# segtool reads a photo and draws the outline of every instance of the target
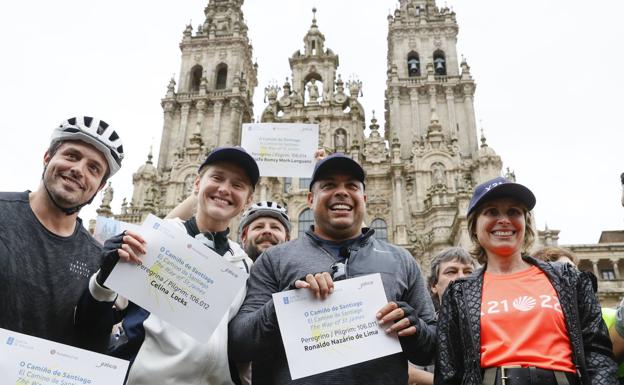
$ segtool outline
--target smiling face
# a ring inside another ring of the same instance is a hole
[[[322,177],[313,185],[312,190],[308,195],[308,205],[314,213],[315,223],[315,233],[326,240],[341,241],[353,238],[360,234],[365,211],[366,196],[364,192],[362,183],[352,176],[341,174],[335,174]]]
[[[200,231],[222,231],[227,228],[231,219],[239,215],[246,206],[252,201],[252,191],[251,182],[242,168],[235,164],[224,162],[215,162],[205,167],[195,181],[195,192],[198,196],[198,203],[196,219]]]
[[[479,208],[476,223],[476,236],[480,244],[486,252],[488,259],[493,258],[520,257],[524,241],[526,224],[525,217],[526,210],[522,204],[516,200],[511,198],[500,198],[485,203]]]
[[[104,156],[92,146],[80,141],[66,141],[60,145],[53,155],[46,151],[44,158],[45,168],[43,178],[43,182],[49,193],[60,206],[66,208],[75,207],[89,201],[97,192],[101,188],[108,169],[108,165]]]
[[[253,221],[246,227],[243,230],[241,237],[244,249],[249,257],[254,261],[263,252],[270,247],[284,242],[288,240],[288,234],[283,224],[277,219],[270,217],[259,217]]]

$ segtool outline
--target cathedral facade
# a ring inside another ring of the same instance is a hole
[[[303,39],[304,46],[288,58],[291,74],[272,74],[287,79],[283,85],[271,84],[264,87],[265,105],[261,113],[261,122],[300,123],[319,124],[319,146],[329,153],[344,152],[362,164],[367,174],[367,225],[376,229],[377,236],[406,248],[426,266],[434,253],[448,246],[469,244],[464,216],[474,185],[501,174],[502,160],[486,143],[484,137],[479,141],[473,104],[476,85],[466,61],[458,58],[456,47],[458,27],[454,12],[437,6],[434,0],[401,0],[399,8],[388,18],[387,76],[384,111],[385,125],[383,133],[374,115],[367,120],[359,99],[363,83],[356,79],[345,81],[338,75],[339,55],[325,45],[325,38],[315,18]],[[114,215],[116,219],[134,223],[141,222],[149,212],[164,216],[191,193],[197,167],[211,149],[218,146],[240,144],[241,126],[253,120],[253,96],[257,86],[257,65],[252,60],[252,48],[242,10],[243,0],[210,0],[204,11],[205,21],[194,29],[190,24],[185,28],[180,46],[182,58],[179,79],[171,79],[161,104],[163,109],[163,128],[157,164],[153,163],[151,152],[147,161],[133,176],[134,191],[131,202],[123,202],[121,213]],[[306,203],[309,179],[262,177],[256,192],[255,200],[274,200],[287,207],[295,229],[300,233],[314,222]]]
[[[303,47],[289,57],[290,74],[271,74],[276,78],[287,78],[283,84],[263,85],[265,103],[260,114],[262,122],[297,123],[319,124],[319,146],[329,153],[343,152],[362,164],[367,174],[366,192],[368,196],[366,224],[376,230],[376,236],[408,249],[427,271],[430,260],[439,250],[456,245],[470,247],[465,215],[474,185],[502,174],[502,160],[477,132],[474,103],[476,85],[467,62],[459,58],[456,50],[458,27],[454,11],[436,6],[435,0],[400,0],[399,7],[388,17],[387,74],[384,109],[385,126],[381,129],[374,115],[367,119],[360,100],[363,82],[356,79],[344,80],[338,75],[339,55],[328,47],[315,17],[303,39]],[[130,203],[124,200],[120,213],[114,214],[110,208],[110,198],[98,209],[98,214],[133,223],[140,223],[150,212],[163,217],[191,193],[198,165],[212,149],[218,146],[240,144],[242,124],[252,122],[254,114],[253,97],[257,87],[257,64],[252,61],[252,48],[242,10],[243,0],[209,0],[204,12],[205,20],[201,25],[185,27],[180,45],[182,61],[178,79],[171,79],[161,103],[163,110],[163,127],[157,163],[152,162],[152,154],[133,176],[133,194]],[[623,294],[619,262],[624,256],[623,239],[599,244],[569,246],[581,256],[581,266],[595,273],[599,279],[599,292],[603,303],[614,304]],[[275,201],[287,207],[296,237],[314,222],[306,203],[310,179],[262,177],[253,199]],[[558,230],[538,231],[540,245],[557,245]]]

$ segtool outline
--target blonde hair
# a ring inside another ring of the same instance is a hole
[[[487,255],[485,250],[481,245],[478,240],[476,232],[476,224],[478,216],[482,213],[482,205],[471,212],[467,217],[469,235],[473,245],[469,252],[476,258],[479,263],[483,265],[487,262]],[[533,228],[532,217],[527,209],[522,205],[525,221],[525,233],[522,248],[522,254],[528,254],[535,240],[535,232]]]
[[[564,248],[554,247],[547,246],[540,249],[535,252],[532,256],[537,259],[548,262],[555,262],[562,257],[566,257],[570,259],[575,266],[578,265],[579,260],[577,256],[569,250]]]

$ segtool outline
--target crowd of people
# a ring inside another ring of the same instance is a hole
[[[2,328],[130,360],[126,383],[131,385],[216,384],[482,384],[489,385],[570,384],[624,384],[624,369],[616,366],[624,357],[624,309],[602,309],[596,296],[596,277],[576,269],[577,258],[566,249],[548,248],[533,252],[535,236],[531,212],[537,200],[529,188],[498,176],[475,187],[466,215],[472,250],[450,247],[433,258],[428,280],[409,251],[376,238],[373,230],[365,226],[366,200],[366,175],[360,164],[343,154],[320,155],[313,171],[307,199],[315,224],[293,241],[287,209],[272,201],[251,202],[260,174],[256,161],[241,147],[220,147],[211,151],[198,169],[192,196],[169,215],[171,222],[249,276],[245,288],[239,292],[208,342],[202,343],[106,286],[107,277],[118,263],[140,264],[148,244],[138,232],[126,231],[109,239],[101,247],[84,228],[78,215],[120,168],[124,153],[119,133],[104,121],[86,116],[67,119],[53,131],[49,149],[44,153],[42,178],[36,192],[0,192],[0,328]],[[321,301],[333,295],[335,282],[379,272],[387,301],[374,315],[381,330],[398,338],[402,352],[294,380],[291,376],[272,295],[287,290],[306,290]],[[239,242],[229,239],[230,225],[240,217]]]

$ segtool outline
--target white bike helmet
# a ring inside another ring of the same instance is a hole
[[[105,157],[109,166],[109,177],[116,173],[120,169],[122,160],[124,155],[122,142],[114,128],[108,125],[105,121],[95,118],[87,116],[77,116],[69,119],[63,122],[53,131],[50,145],[67,140],[79,140],[87,143],[98,149]]]
[[[267,201],[261,201],[254,204],[246,210],[242,216],[239,228],[239,236],[241,235],[244,228],[257,218],[262,217],[271,217],[280,221],[285,227],[288,235],[290,233],[291,227],[290,221],[286,209],[275,202]]]

